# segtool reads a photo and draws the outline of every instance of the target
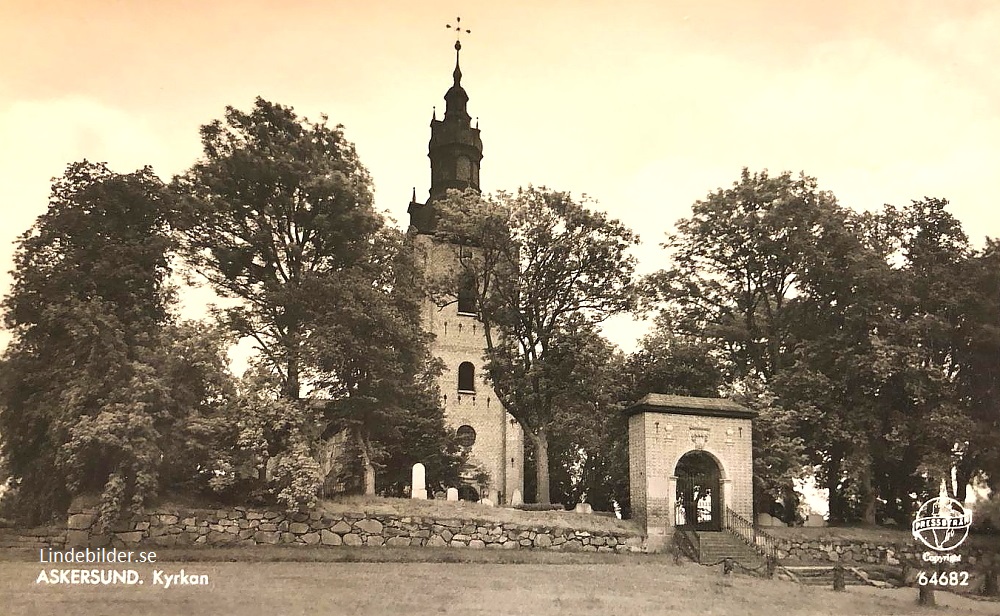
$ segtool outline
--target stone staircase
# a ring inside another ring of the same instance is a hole
[[[833,582],[834,578],[833,565],[781,565],[778,570],[778,577],[785,577],[803,585],[833,588]],[[870,576],[866,572],[850,567],[844,567],[844,581],[846,586],[881,585],[876,582],[885,582],[874,576]]]
[[[764,541],[759,541],[761,533],[750,533],[761,551],[751,547],[738,526],[735,530],[714,531],[700,531],[677,529],[675,540],[682,552],[703,565],[714,565],[729,557],[737,564],[736,570],[754,570],[762,574],[766,564],[766,559],[762,552],[769,552],[768,536],[763,533]],[[790,580],[803,585],[833,588],[835,563],[785,561],[775,561],[776,568],[775,572],[776,578]],[[844,585],[867,585],[883,588],[889,588],[904,584],[897,567],[874,565],[849,564],[844,566]]]
[[[693,534],[692,541],[698,553],[698,559],[701,564],[714,564],[726,558],[731,558],[745,568],[751,569],[759,567],[764,563],[764,558],[755,550],[734,534],[724,531],[688,531]]]

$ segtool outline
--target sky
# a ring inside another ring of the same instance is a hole
[[[596,206],[638,231],[644,243],[636,252],[643,274],[669,265],[660,243],[696,200],[739,179],[740,169],[806,172],[847,206],[862,211],[930,196],[948,199],[975,245],[1000,234],[1000,212],[994,197],[1000,169],[1000,2],[725,0],[625,2],[391,2],[218,0],[214,1],[0,0],[0,272],[12,269],[13,241],[46,209],[50,180],[76,160],[103,161],[122,173],[150,164],[164,180],[189,168],[200,155],[198,127],[222,116],[226,105],[248,110],[258,95],[315,119],[325,112],[333,124],[342,124],[375,182],[376,205],[404,226],[412,188],[424,200],[430,183],[427,145],[432,106],[442,110],[454,63],[454,31],[445,28],[458,14],[471,33],[463,37],[462,68],[471,116],[478,117],[485,149],[481,177],[485,192],[537,184],[597,199]],[[616,318],[605,331],[628,351],[646,327],[627,318]],[[207,294],[188,295],[186,309],[195,311]],[[11,277],[0,273],[0,293],[9,291]]]

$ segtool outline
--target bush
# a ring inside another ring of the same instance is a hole
[[[995,533],[1000,531],[1000,497],[994,495],[991,499],[979,498],[976,502],[973,509],[974,511],[972,527],[973,532],[990,533]]]

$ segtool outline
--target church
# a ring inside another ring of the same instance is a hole
[[[446,366],[438,380],[446,421],[456,431],[461,444],[468,454],[468,463],[463,472],[462,498],[472,500],[487,499],[496,504],[510,504],[517,494],[523,494],[524,464],[524,435],[516,419],[507,412],[488,381],[484,367],[485,335],[473,300],[456,289],[457,301],[441,306],[427,298],[423,312],[423,325],[434,337],[430,352]],[[461,42],[455,41],[456,59],[452,85],[445,95],[446,106],[442,120],[434,112],[430,125],[431,134],[428,150],[431,172],[429,195],[424,203],[417,202],[415,190],[408,208],[410,219],[409,229],[418,257],[428,277],[456,271],[462,252],[476,249],[447,243],[434,236],[438,214],[434,203],[444,198],[449,189],[480,191],[480,167],[483,156],[483,145],[478,124],[474,128],[467,108],[469,97],[461,84],[460,54]]]
[[[752,421],[756,413],[728,400],[651,394],[626,411],[629,418],[629,456],[631,501],[634,516],[656,544],[665,544],[676,529],[705,533],[722,531],[726,519],[752,520]],[[486,376],[484,356],[486,340],[473,295],[454,289],[454,301],[443,306],[428,297],[424,302],[423,325],[434,337],[430,350],[445,366],[438,383],[446,420],[469,455],[459,495],[468,500],[488,499],[495,504],[510,505],[524,490],[524,433],[517,420],[506,411]],[[434,235],[441,212],[435,207],[450,189],[480,191],[480,170],[484,152],[481,136],[468,111],[469,96],[461,84],[460,41],[455,41],[456,59],[452,85],[445,95],[446,106],[442,119],[433,114],[428,152],[432,180],[426,202],[417,202],[415,192],[408,206],[409,230],[419,262],[431,279],[459,272],[460,259],[475,247],[454,245]]]

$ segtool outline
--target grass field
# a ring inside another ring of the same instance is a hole
[[[205,557],[178,562],[162,561],[154,567],[168,573],[207,574],[210,585],[167,588],[153,585],[153,565],[134,566],[146,583],[140,586],[40,586],[34,582],[43,566],[28,552],[0,563],[0,613],[7,615],[57,614],[61,616],[238,614],[242,616],[313,614],[409,615],[470,614],[528,614],[538,616],[561,614],[664,614],[776,616],[915,614],[961,614],[997,616],[1000,603],[970,600],[938,591],[939,608],[931,610],[915,606],[916,589],[881,590],[851,587],[845,593],[741,576],[723,579],[718,570],[691,564],[676,565],[667,559],[633,555],[601,561],[581,562],[581,554],[546,554],[543,562],[530,562],[535,556],[523,556],[522,564],[487,561],[507,555],[467,556],[484,562],[244,562],[253,558],[254,550],[215,553],[220,558],[243,555],[242,562],[212,562],[210,551],[177,553]],[[305,561],[315,554],[327,560],[341,550],[293,550],[260,552],[261,560],[296,554]],[[378,554],[398,560],[407,550],[360,549],[353,554]],[[428,550],[408,550],[418,555]]]

